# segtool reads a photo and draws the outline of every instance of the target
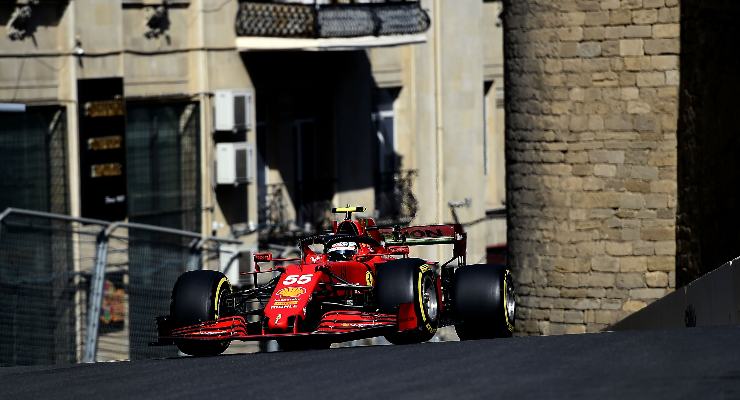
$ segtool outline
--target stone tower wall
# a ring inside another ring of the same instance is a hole
[[[507,127],[508,242],[511,262],[519,284],[518,329],[525,334],[551,334],[599,331],[675,288],[676,173],[680,29],[678,0],[509,0],[504,3]]]

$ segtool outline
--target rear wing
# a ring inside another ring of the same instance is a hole
[[[386,245],[393,246],[408,246],[429,245],[450,244],[454,244],[454,257],[461,258],[462,263],[465,264],[466,248],[466,239],[467,235],[461,224],[445,224],[443,225],[433,225],[413,226],[407,227],[381,228],[378,230]]]

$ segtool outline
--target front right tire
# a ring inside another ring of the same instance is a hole
[[[396,332],[385,335],[386,340],[394,344],[410,344],[428,341],[435,335],[439,321],[439,300],[437,288],[437,278],[432,268],[421,259],[405,258],[387,262],[378,266],[377,275],[377,292],[380,309],[388,312],[397,311],[401,304],[412,305],[417,324],[415,329]]]
[[[459,267],[455,272],[453,286],[454,311],[456,320],[455,328],[460,340],[469,340],[508,337],[512,336],[515,328],[516,300],[514,282],[511,272],[506,266],[496,265],[479,264]]]

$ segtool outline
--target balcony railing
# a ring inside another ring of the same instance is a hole
[[[236,21],[237,42],[240,48],[272,48],[315,47],[319,49],[326,49],[348,47],[370,47],[414,43],[426,41],[423,35],[430,26],[429,14],[421,8],[419,1],[407,1],[369,2],[345,4],[302,4],[298,3],[243,1],[240,6]],[[278,41],[274,39],[294,39],[294,42]],[[245,44],[244,38],[251,39]]]

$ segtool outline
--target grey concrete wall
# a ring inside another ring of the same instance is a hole
[[[734,325],[740,324],[740,269],[738,265],[740,259],[735,259],[725,264],[705,275],[620,321],[608,329],[617,331],[622,330],[668,329],[688,327]]]

